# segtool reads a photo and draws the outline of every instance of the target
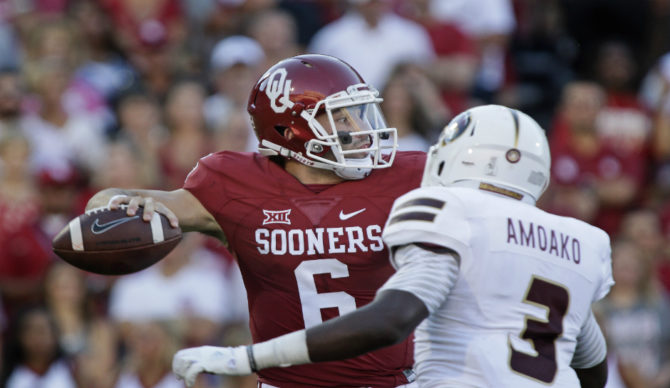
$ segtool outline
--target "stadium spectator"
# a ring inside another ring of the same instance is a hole
[[[312,53],[331,55],[342,59],[353,66],[369,84],[381,90],[384,86],[393,68],[398,64],[406,62],[428,65],[436,58],[429,35],[421,25],[390,12],[390,0],[348,0],[349,9],[346,14],[319,30],[309,44],[308,51]]]
[[[121,49],[114,38],[111,21],[102,6],[102,2],[86,0],[72,0],[69,5],[69,14],[73,24],[78,26],[80,32],[78,41],[81,45],[80,49],[83,53],[80,62],[74,71],[75,79],[80,80],[91,86],[106,102],[108,106],[112,105],[124,89],[137,82],[136,70],[127,62]],[[115,117],[110,117],[110,122],[115,123]]]
[[[190,68],[192,57],[184,51],[183,45],[186,38],[186,21],[179,0],[151,0],[143,1],[113,0],[105,0],[100,3],[112,22],[115,40],[130,63],[135,69],[139,77],[139,83],[149,91],[157,98],[163,100],[175,80],[176,76]]]
[[[0,380],[0,386],[8,388],[41,387],[58,388],[77,388],[76,384],[69,365],[66,359],[62,357],[62,353],[59,347],[57,331],[51,315],[45,308],[37,307],[29,307],[20,313],[14,321],[15,327],[10,328],[6,350],[4,354],[3,376]]]
[[[121,348],[119,339],[115,328],[111,321],[102,318],[92,321],[87,334],[86,348],[74,358],[74,362],[75,376],[79,387],[113,388],[119,377],[121,366],[119,352]]]
[[[475,76],[479,65],[479,53],[475,41],[454,22],[447,22],[437,19],[431,9],[432,0],[417,0],[409,2],[400,2],[401,6],[400,13],[423,26],[429,34],[436,56],[435,60],[427,69],[429,75],[437,84],[441,92],[443,99],[453,116],[469,108],[472,104],[470,93],[474,85]]]
[[[37,190],[34,177],[31,173],[29,164],[31,151],[30,144],[26,137],[18,132],[0,135],[0,208],[2,208],[0,219],[1,231],[12,224],[21,225],[25,222],[30,223],[34,221],[39,209]],[[15,210],[22,209],[21,214],[9,215]]]
[[[203,249],[203,236],[188,233],[181,244],[157,264],[143,271],[120,278],[112,288],[109,311],[110,317],[124,327],[136,322],[155,320],[181,322],[184,332],[181,337],[185,343],[199,343],[217,342],[221,330],[228,326],[234,326],[247,321],[245,293],[236,266],[223,267],[220,259],[210,252]]]
[[[33,87],[37,83],[45,83],[41,80],[36,80],[30,77],[40,77],[45,63],[53,67],[60,65],[63,72],[67,74],[66,85],[61,97],[64,111],[72,115],[87,115],[94,116],[96,120],[102,120],[105,128],[111,123],[112,119],[105,97],[94,85],[81,78],[77,77],[76,70],[87,58],[88,53],[83,45],[78,43],[82,32],[77,24],[66,18],[61,17],[54,19],[44,17],[31,33],[29,43],[26,47],[26,59],[22,67],[26,73],[27,79]],[[32,104],[38,106],[32,109],[39,109],[39,105],[42,101],[37,100]]]
[[[0,12],[0,68],[19,68],[21,63],[21,53],[24,48],[22,44],[19,23],[16,21],[21,18],[18,17],[14,7],[8,6],[10,7],[4,7]]]
[[[607,335],[610,352],[614,353],[618,362],[618,370],[627,387],[664,387],[670,384],[670,359],[667,352],[670,347],[670,306],[652,273],[652,263],[633,242],[621,238],[613,244],[612,257],[613,275],[615,282],[609,295],[595,307]]]
[[[11,318],[25,304],[39,302],[40,286],[51,258],[47,239],[42,236],[39,226],[41,220],[40,197],[34,176],[30,174],[29,161],[31,149],[28,140],[19,133],[11,133],[0,137],[0,246],[4,247],[0,251],[0,292],[4,300],[6,310]]]
[[[431,0],[431,10],[436,19],[455,24],[476,41],[479,63],[473,93],[478,100],[486,102],[494,101],[498,93],[510,82],[507,58],[509,49],[509,40],[516,26],[516,21],[511,0],[453,0],[449,1]]]
[[[660,213],[654,208],[636,210],[628,212],[624,217],[622,221],[619,237],[634,242],[641,254],[651,260],[652,271],[656,279],[653,281],[659,281],[665,293],[670,297],[670,241],[663,226],[663,222],[667,222],[670,207],[660,208]]]
[[[560,214],[571,215],[596,225],[613,235],[617,233],[621,219],[626,210],[634,205],[646,177],[646,161],[633,154],[622,154],[612,145],[602,140],[597,129],[598,118],[606,102],[606,96],[603,89],[597,84],[588,82],[574,82],[565,86],[560,113],[557,116],[551,139],[553,187],[548,199],[542,205]]]
[[[425,74],[421,69],[413,65],[398,65],[391,74],[382,93],[384,100],[381,106],[389,126],[397,129],[399,149],[407,151],[427,151],[430,145],[429,139],[433,139],[448,121],[449,111],[443,103],[436,85]]]
[[[81,51],[81,47],[73,44],[78,38],[79,32],[78,25],[71,23],[69,19],[61,17],[53,18],[41,17],[37,26],[31,31],[26,43],[25,66],[32,66],[33,63],[38,64],[43,60],[49,60],[58,61],[65,64],[66,67],[71,69],[77,66],[83,58],[84,53]]]
[[[158,177],[155,173],[150,175],[146,173],[145,165],[141,164],[144,159],[138,148],[134,147],[130,142],[122,140],[115,140],[107,144],[105,156],[107,161],[105,167],[95,172],[92,182],[92,187],[117,187],[124,188],[135,187],[154,188],[159,186],[155,181]]]
[[[35,112],[28,115],[22,120],[21,127],[24,132],[31,142],[33,171],[39,171],[46,168],[53,169],[65,169],[71,164],[82,170],[86,175],[102,163],[101,157],[105,142],[104,125],[97,117],[80,111],[68,111],[64,102],[71,76],[70,68],[64,62],[48,60],[43,60],[30,69],[29,79],[31,86],[35,92],[38,106]]]
[[[173,189],[180,187],[189,172],[198,159],[213,151],[211,140],[211,131],[207,128],[204,116],[205,88],[200,84],[194,81],[187,80],[176,83],[168,93],[164,108],[165,124],[169,134],[165,142],[161,145],[158,153],[161,171],[164,178],[163,187]]]
[[[249,20],[245,12],[244,7],[245,0],[214,0],[214,5],[204,20],[204,36],[206,52],[210,53],[214,45],[226,37],[238,34],[242,31],[244,22]]]
[[[169,322],[150,320],[135,322],[130,327],[129,335],[126,339],[125,344],[128,350],[125,356],[124,367],[114,388],[184,388],[170,371],[170,357],[176,347],[179,336],[174,330]]]
[[[88,327],[92,318],[89,310],[91,306],[87,306],[87,299],[84,272],[58,259],[52,263],[47,273],[44,283],[45,302],[52,316],[57,329],[59,346],[67,357],[71,357],[83,352],[86,346]]]
[[[645,164],[649,157],[652,123],[649,113],[640,102],[636,90],[636,86],[638,78],[638,66],[630,48],[624,43],[620,41],[611,41],[603,44],[599,49],[595,64],[594,77],[604,89],[606,93],[607,102],[599,114],[597,125],[598,134],[601,141],[607,143],[620,154],[628,157],[641,159]]]
[[[46,168],[38,172],[37,179],[41,213],[40,214],[40,229],[49,240],[53,238],[72,218],[79,214],[83,213],[82,203],[84,205],[90,196],[88,188],[83,186],[83,177],[72,165],[66,165],[62,168],[56,166],[52,168]]]
[[[325,0],[317,2],[309,0],[293,0],[291,1],[280,1],[277,8],[289,12],[294,19],[297,30],[297,40],[302,52],[319,29],[338,18],[344,13],[347,6],[347,2],[338,0]]]
[[[632,0],[624,0],[604,3],[597,1],[561,0],[560,5],[562,9],[564,27],[576,44],[572,48],[576,57],[572,64],[573,68],[578,76],[583,77],[589,76],[599,47],[605,42],[615,39],[624,41],[633,51],[633,55],[643,66],[647,67],[653,58],[649,58],[649,35],[652,22],[652,9],[656,7],[663,8],[663,1],[647,0],[638,1]],[[595,29],[593,24],[594,18],[598,18],[599,21]]]
[[[250,148],[257,149],[257,140],[252,131],[248,114],[245,111],[235,110],[228,115],[228,117],[224,122],[213,128],[213,140],[215,150],[225,150],[242,152],[249,151]]]
[[[262,69],[268,68],[282,59],[298,55],[301,51],[297,41],[297,28],[296,23],[291,14],[283,10],[271,8],[255,16],[251,21],[247,34],[259,44],[263,51],[265,58],[261,64],[256,64],[256,67]]]
[[[115,34],[115,40],[120,44],[123,51],[130,56],[141,52],[152,47],[165,47],[173,49],[181,45],[185,37],[185,17],[179,0],[148,0],[142,1],[116,0],[105,0],[101,3],[106,14],[108,14],[113,24],[113,30]]]
[[[14,69],[5,69],[0,71],[0,137],[7,134],[20,132],[20,122],[23,114],[22,105],[25,92],[23,79],[18,71]]]
[[[563,0],[547,0],[540,2],[532,0],[514,0],[513,3],[517,24],[509,43],[509,58],[508,67],[513,83],[504,89],[500,99],[527,112],[545,128],[550,129],[556,106],[560,104],[561,92],[565,84],[575,78],[573,66],[576,44],[568,34],[565,27],[563,10],[561,6]]]
[[[557,214],[574,217],[587,222],[592,223],[595,218],[600,205],[597,195],[592,188],[592,183],[588,181],[578,184],[570,184],[576,180],[579,172],[579,165],[569,157],[563,161],[559,158],[560,147],[567,147],[571,137],[570,132],[590,134],[589,140],[593,138],[595,123],[598,113],[604,104],[604,91],[595,83],[576,82],[565,86],[562,97],[562,103],[557,112],[550,134],[550,145],[552,149],[552,180],[548,189],[539,202],[539,206]],[[588,142],[597,144],[597,140]]]
[[[214,90],[214,94],[208,97],[205,103],[204,112],[208,127],[216,129],[226,125],[231,116],[236,113],[246,115],[246,107],[248,100],[248,91],[252,88],[255,81],[260,75],[266,58],[262,46],[252,38],[240,35],[234,35],[226,38],[217,43],[212,52],[210,62],[210,73]],[[257,143],[253,138],[253,132],[249,123],[247,132],[249,140],[245,148],[246,151],[257,151]]]
[[[658,60],[645,74],[639,92],[639,96],[645,107],[651,112],[653,119],[653,129],[651,145],[651,152],[653,156],[653,173],[650,190],[651,201],[661,207],[670,193],[670,84],[670,54],[662,55]]]
[[[119,98],[117,109],[117,118],[119,126],[116,136],[119,141],[126,142],[133,152],[139,159],[139,179],[149,187],[159,187],[163,183],[159,163],[159,153],[160,149],[168,137],[168,133],[162,121],[161,106],[158,101],[146,92],[138,91],[128,91]]]

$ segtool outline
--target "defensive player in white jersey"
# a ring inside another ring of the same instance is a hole
[[[383,233],[384,240],[392,250],[392,262],[397,271],[378,292],[374,301],[361,309],[319,325],[247,347],[207,349],[208,360],[196,356],[205,349],[195,348],[176,353],[173,363],[174,373],[190,382],[199,372],[245,374],[259,369],[347,358],[401,341],[415,329],[415,364],[419,387],[604,387],[607,373],[605,341],[591,310],[591,304],[605,296],[612,285],[609,237],[603,231],[578,220],[549,214],[533,206],[548,185],[550,169],[550,154],[544,130],[525,113],[500,106],[490,105],[471,109],[457,116],[443,131],[438,142],[429,152],[421,186],[396,200]]]

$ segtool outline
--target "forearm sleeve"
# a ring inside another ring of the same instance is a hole
[[[592,312],[591,312],[582,328],[580,333],[577,339],[577,343],[571,366],[575,368],[583,369],[592,367],[603,361],[606,356],[606,343],[601,330]]]

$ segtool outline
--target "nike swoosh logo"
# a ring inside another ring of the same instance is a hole
[[[139,218],[139,214],[135,216],[114,220],[104,224],[100,224],[97,218],[91,226],[91,232],[96,235],[104,233],[109,230],[120,225],[133,220]]]
[[[367,209],[365,208],[349,213],[345,213],[341,210],[339,214],[340,221],[341,220],[346,220],[353,217],[354,216],[363,212]]]

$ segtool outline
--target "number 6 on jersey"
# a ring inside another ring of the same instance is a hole
[[[317,293],[314,275],[321,274],[330,274],[332,278],[341,278],[349,276],[347,265],[333,258],[328,259],[322,259],[306,261],[302,262],[294,271],[297,281],[302,308],[303,316],[306,328],[322,323],[321,309],[328,308],[338,308],[339,316],[356,310],[356,303],[354,297],[342,291],[338,292]]]

